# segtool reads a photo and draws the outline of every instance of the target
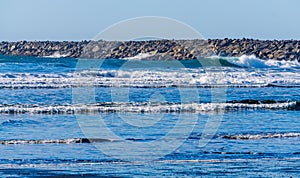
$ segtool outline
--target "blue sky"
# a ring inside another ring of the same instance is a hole
[[[0,41],[35,40],[76,40],[91,39],[98,33],[113,24],[125,19],[143,16],[160,16],[172,18],[183,22],[193,27],[198,31],[206,38],[238,38],[275,39],[300,39],[300,0],[186,0],[85,0],[0,0]]]

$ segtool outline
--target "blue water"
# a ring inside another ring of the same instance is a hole
[[[197,60],[169,62],[164,61],[124,60],[119,59],[99,60],[52,58],[14,57],[0,56],[0,175],[17,177],[78,175],[93,176],[165,176],[246,177],[298,177],[300,168],[300,94],[300,69],[298,64],[294,62],[281,63],[272,61],[265,62],[251,58],[213,58]],[[209,64],[202,64],[203,60],[210,60]]]

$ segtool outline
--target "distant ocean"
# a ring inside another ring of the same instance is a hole
[[[205,59],[180,61],[166,61],[144,60],[139,58],[125,59],[87,59],[57,58],[61,56],[48,56],[43,58],[0,56],[0,175],[17,177],[46,176],[153,176],[157,177],[161,176],[178,177],[186,176],[237,177],[298,177],[300,169],[300,63],[293,61],[260,60],[254,56],[226,57],[213,56]]]

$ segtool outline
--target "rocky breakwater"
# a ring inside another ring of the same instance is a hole
[[[146,54],[147,58],[160,59],[193,59],[200,56],[205,57],[214,55],[225,56],[255,55],[259,58],[264,59],[289,60],[296,60],[300,61],[300,41],[296,40],[264,40],[242,39],[210,39],[206,40],[162,40],[140,41],[95,41],[67,42],[41,41],[29,42],[25,41],[15,42],[0,42],[0,54],[5,55],[32,56],[43,57],[58,54],[65,57],[72,57],[76,58],[80,57],[85,58],[133,58],[142,54]]]
[[[39,57],[56,55],[59,56],[59,55],[69,57],[79,57],[81,53],[80,53],[83,49],[88,43],[88,41],[76,42],[62,41],[64,42],[52,41],[33,41],[29,42],[25,41],[21,41],[17,42],[0,42],[0,54],[4,55],[21,56],[34,56]]]
[[[216,40],[209,40],[209,44],[213,45],[213,50],[217,55],[224,56],[233,56],[250,55],[254,55],[261,59],[265,59],[288,60],[296,60],[300,61],[300,40],[264,40],[242,39],[224,39],[220,40],[218,39]]]

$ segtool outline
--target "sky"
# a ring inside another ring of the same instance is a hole
[[[128,19],[145,16],[160,16],[175,19],[189,25],[195,29],[206,38],[243,38],[268,39],[300,39],[300,0],[0,0],[0,41],[41,40],[88,40],[115,23]]]

